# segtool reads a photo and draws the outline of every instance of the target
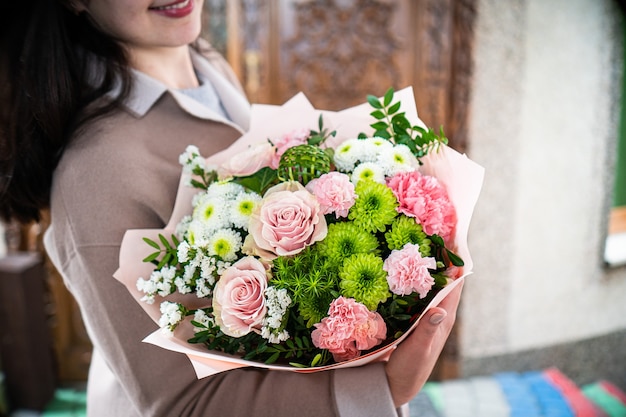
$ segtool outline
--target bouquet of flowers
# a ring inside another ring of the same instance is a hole
[[[281,123],[272,132],[253,128],[230,148],[207,161],[192,144],[180,157],[187,189],[184,208],[178,201],[172,221],[164,230],[140,233],[148,251],[141,260],[152,268],[134,277],[136,288],[131,290],[163,330],[150,336],[147,341],[187,354],[195,365],[199,376],[239,366],[258,366],[307,372],[337,366],[353,366],[382,357],[409,332],[429,306],[434,305],[472,270],[466,243],[467,228],[482,180],[482,169],[446,146],[447,138],[425,127],[409,103],[407,112],[402,106],[407,100],[396,100],[392,88],[381,98],[368,95],[370,121],[363,124],[364,106],[337,113],[309,109],[295,118],[298,123],[305,113],[308,118],[303,124]],[[126,237],[122,246],[121,267],[116,276],[130,288],[132,274],[120,272],[129,261],[137,262],[136,253],[128,258]],[[275,113],[290,112],[288,104],[280,108],[267,108]],[[455,158],[467,166],[460,170],[452,165]],[[316,127],[309,127],[316,112]]]

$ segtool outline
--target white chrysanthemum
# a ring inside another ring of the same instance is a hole
[[[233,261],[237,259],[237,252],[241,249],[242,243],[242,238],[239,232],[232,229],[220,229],[211,236],[208,243],[208,252],[210,256],[216,256],[225,261]]]
[[[366,162],[358,165],[354,170],[351,177],[351,181],[356,185],[359,181],[364,180],[368,180],[373,181],[384,184],[385,182],[385,174],[383,170],[380,166],[375,163],[371,162]]]
[[[355,138],[345,141],[336,148],[333,156],[333,160],[335,165],[339,171],[347,172],[351,172],[354,168],[358,160],[357,156],[358,152],[357,148],[358,148],[360,140]]]
[[[250,217],[254,209],[259,205],[263,198],[258,193],[240,193],[234,200],[231,207],[231,214],[230,219],[234,227],[241,228],[247,231]]]
[[[367,138],[363,139],[360,139],[355,146],[354,149],[356,159],[361,163],[370,162],[374,162],[376,161],[381,150],[382,150],[386,147],[383,143],[381,138]],[[392,144],[388,142],[389,146]]]
[[[199,332],[203,331],[208,328],[211,324],[215,324],[213,318],[208,315],[204,310],[200,309],[195,311],[193,321],[203,326],[203,327],[194,327],[194,332]]]
[[[213,198],[229,200],[236,198],[236,196],[245,191],[245,188],[239,184],[228,181],[219,181],[211,184],[207,189],[207,194]]]
[[[184,239],[185,236],[189,227],[190,222],[192,221],[192,217],[189,215],[185,215],[177,225],[175,231],[175,236],[180,240]]]
[[[167,301],[161,302],[160,308],[161,316],[159,320],[159,326],[167,333],[171,333],[179,323],[183,320],[185,312],[184,307],[180,304]]]
[[[373,137],[367,139],[371,144],[377,148],[377,153],[379,154],[386,149],[394,148],[394,144],[388,140],[384,138],[378,137]]]
[[[229,223],[227,214],[227,210],[224,209],[227,204],[227,200],[221,197],[217,197],[206,194],[199,201],[193,212],[192,216],[193,218],[192,223],[195,221],[200,221],[209,230],[213,230],[228,226]]]
[[[417,170],[419,163],[417,159],[406,145],[401,144],[388,149],[384,149],[380,154],[378,160],[379,164],[383,169],[386,176],[393,176],[401,172],[411,172]]]
[[[226,224],[221,227],[212,227],[216,225],[208,226],[204,222],[194,220],[190,225],[187,236],[187,240],[189,241],[193,248],[195,247],[197,251],[196,254],[196,266],[200,266],[200,262],[202,258],[202,254],[197,253],[202,251],[204,248],[205,252],[212,239],[212,237],[217,231],[228,227]]]

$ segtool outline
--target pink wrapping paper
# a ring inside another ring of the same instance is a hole
[[[301,92],[282,106],[252,105],[250,130],[228,148],[208,158],[208,162],[218,166],[251,145],[264,142],[269,138],[279,137],[301,128],[317,129],[320,112],[324,117],[324,126],[338,133],[326,143],[332,148],[347,139],[357,137],[359,133],[374,133],[369,126],[375,120],[368,114],[373,110],[368,103],[337,112],[316,110]],[[422,172],[436,177],[444,183],[457,212],[458,221],[455,238],[456,253],[466,262],[461,277],[450,283],[440,291],[412,326],[411,330],[417,325],[426,311],[437,305],[472,272],[473,264],[467,242],[467,238],[471,217],[482,186],[484,171],[482,167],[449,147],[443,145],[438,152],[432,152],[422,159]],[[174,336],[169,336],[158,330],[146,337],[144,341],[188,356],[199,378],[236,368],[251,366],[260,368],[305,373],[363,365],[374,361],[386,359],[391,352],[411,332],[409,331],[392,343],[347,362],[312,368],[297,368],[285,365],[267,365],[219,352],[209,351],[202,345],[187,343],[188,339],[193,336],[193,329],[188,318],[175,329]],[[143,295],[136,287],[138,277],[148,278],[153,269],[153,265],[141,261],[154,250],[142,241],[144,237],[157,241],[159,233],[170,237],[184,215],[191,212],[191,200],[198,190],[182,185],[189,179],[183,173],[171,218],[164,229],[136,229],[127,231],[121,244],[119,268],[113,276],[125,285],[131,294],[157,324],[160,317],[159,299],[153,305],[140,301]],[[395,92],[395,100],[402,100],[402,110],[413,125],[425,126],[418,117],[412,87]],[[178,301],[193,309],[210,306],[210,299],[200,299],[193,294],[184,295],[174,294],[166,298],[171,301]]]

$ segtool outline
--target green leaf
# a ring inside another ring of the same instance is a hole
[[[383,119],[386,117],[385,113],[380,110],[376,110],[372,112],[371,111],[370,115],[379,120]]]
[[[155,252],[146,257],[141,261],[143,262],[151,262],[157,259],[161,252],[159,251],[160,252]]]
[[[160,245],[156,242],[148,238],[144,237],[143,240],[150,246],[158,250],[162,250],[161,249]]]
[[[268,167],[265,167],[251,175],[246,177],[235,177],[232,181],[241,185],[252,191],[262,194],[270,185],[274,184],[277,180],[278,176],[277,171],[272,169]]]
[[[376,122],[376,123],[369,125],[373,128],[377,130],[386,130],[388,126],[388,124],[384,122]]]
[[[447,255],[454,266],[464,266],[464,261],[457,255],[451,251],[446,248]]]
[[[278,359],[280,355],[280,352],[277,352],[273,354],[265,361],[265,364],[270,364],[275,363]]]
[[[321,361],[322,357],[321,353],[317,353],[311,362],[311,367],[314,367]]]
[[[387,91],[384,96],[384,102],[383,100],[384,107],[388,107],[393,99],[394,94],[394,90],[393,87],[390,87]]]
[[[399,110],[401,106],[401,102],[398,102],[389,107],[388,112],[390,114],[395,114]]]
[[[161,242],[164,246],[167,249],[171,249],[170,243],[166,238],[166,237],[161,234],[158,235]]]
[[[383,106],[380,102],[377,97],[372,95],[368,95],[367,98],[368,103],[373,107],[377,109],[382,109],[383,107]]]
[[[290,365],[297,368],[308,368],[308,366],[306,366],[306,365],[294,362],[289,362]]]
[[[445,246],[443,239],[438,235],[436,234],[434,234],[430,236],[431,241],[437,245],[442,247],[446,247]]]

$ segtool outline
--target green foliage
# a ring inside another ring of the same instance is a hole
[[[156,269],[160,269],[168,265],[174,265],[178,264],[177,253],[177,248],[180,242],[175,235],[171,235],[171,243],[164,235],[160,234],[158,236],[162,246],[157,242],[145,237],[143,239],[148,245],[157,250],[143,259],[143,262],[149,262],[156,265]],[[163,255],[160,260],[158,258]]]
[[[272,186],[278,183],[278,176],[277,171],[272,169],[269,167],[264,167],[250,176],[233,178],[232,182],[239,184],[250,190],[262,195]]]
[[[367,96],[367,100],[374,109],[370,114],[378,121],[370,125],[375,131],[373,136],[381,137],[392,141],[397,144],[405,144],[419,160],[433,150],[437,150],[441,144],[447,144],[448,140],[443,131],[442,126],[438,135],[430,128],[426,129],[420,126],[412,125],[407,118],[405,113],[400,111],[401,105],[400,101],[393,103],[394,95],[394,91],[392,87],[385,93],[382,103],[376,96],[370,95]],[[358,137],[366,137],[363,133]]]
[[[323,123],[323,116],[321,113],[318,120],[318,125],[319,131],[311,130],[309,137],[307,140],[307,144],[311,145],[318,146],[322,145],[329,137],[336,135],[336,131],[329,132],[328,129],[324,128]]]

